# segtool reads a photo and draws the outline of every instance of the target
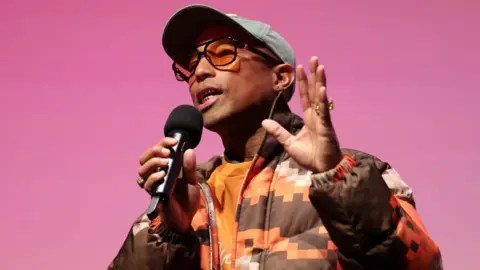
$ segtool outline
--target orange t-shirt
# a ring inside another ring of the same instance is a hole
[[[217,167],[211,175],[207,183],[213,192],[216,221],[218,232],[220,258],[220,262],[222,270],[230,269],[233,237],[232,236],[234,228],[237,202],[244,176],[252,162],[230,163],[223,159],[221,165]]]

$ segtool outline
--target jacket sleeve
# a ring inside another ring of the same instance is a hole
[[[146,215],[142,215],[135,221],[119,251],[110,264],[107,269],[112,270],[156,270],[179,269],[199,269],[199,241],[192,229],[184,234],[178,234],[166,228],[159,218],[151,222]]]
[[[439,248],[427,232],[415,208],[415,203],[410,189],[390,165],[368,154],[353,150],[344,150],[344,158],[336,168],[326,172],[312,175],[312,183],[309,194],[312,203],[323,222],[333,242],[337,248],[339,268],[344,270],[371,269],[443,269],[441,256]]]

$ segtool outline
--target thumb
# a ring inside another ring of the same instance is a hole
[[[291,140],[292,137],[293,139],[293,135],[290,133],[278,123],[273,120],[267,119],[263,121],[262,120],[262,125],[266,131],[276,139],[279,143],[283,145],[286,150],[290,144]]]
[[[186,179],[188,183],[193,185],[197,184],[196,171],[196,159],[194,151],[192,149],[188,149],[184,152],[183,163],[183,167],[185,178]]]

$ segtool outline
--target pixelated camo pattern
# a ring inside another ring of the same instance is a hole
[[[360,266],[345,268],[348,263],[339,251],[346,243],[332,241],[333,235],[349,234],[337,225],[335,220],[321,219],[320,214],[329,209],[322,209],[326,202],[317,194],[328,194],[327,199],[339,205],[355,197],[355,192],[348,192],[344,190],[369,189],[387,190],[384,213],[388,213],[387,219],[394,225],[388,251],[377,250],[378,258],[401,265],[403,269],[443,269],[440,252],[434,241],[430,238],[415,209],[412,191],[393,168],[370,155],[353,150],[344,150],[344,159],[336,168],[321,174],[315,174],[302,168],[292,159],[284,156],[281,161],[279,155],[268,162],[259,156],[244,181],[236,217],[232,258],[232,269],[242,270],[247,269],[279,270],[284,269],[365,269]],[[220,269],[218,250],[218,243],[212,199],[206,180],[221,157],[215,157],[201,166],[205,168],[199,176],[202,188],[202,203],[192,222],[192,230],[200,246],[196,257],[192,255],[193,240],[167,231],[155,229],[162,227],[160,219],[150,223],[146,217],[140,217],[135,223],[121,250],[110,265],[108,270],[145,269],[182,269],[181,265],[188,265],[189,269]],[[151,253],[162,258],[161,264],[150,256],[139,254],[139,250],[145,250],[145,244]],[[356,209],[360,214],[367,209]]]

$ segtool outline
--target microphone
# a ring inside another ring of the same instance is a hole
[[[171,153],[168,159],[168,166],[164,169],[166,173],[164,179],[159,185],[155,187],[150,204],[147,210],[147,215],[150,220],[152,220],[157,217],[156,209],[159,203],[163,204],[164,206],[168,205],[171,195],[174,190],[176,181],[182,168],[184,151],[188,149],[193,149],[199,144],[203,129],[203,118],[201,113],[195,107],[188,105],[179,105],[171,112],[164,126],[164,135],[167,137],[171,137],[176,139],[178,143],[169,149]]]

